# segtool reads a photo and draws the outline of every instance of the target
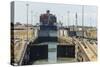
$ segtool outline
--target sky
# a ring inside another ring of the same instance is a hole
[[[14,21],[15,19],[14,23],[18,22],[26,24],[27,22],[27,8],[26,4],[28,3],[29,4],[28,9],[28,23],[31,24],[36,25],[36,23],[39,23],[39,18],[41,14],[46,13],[46,10],[50,10],[50,13],[54,14],[57,18],[57,23],[59,23],[61,21],[63,24],[63,26],[72,25],[74,24],[75,25],[76,20],[75,15],[77,12],[77,25],[81,26],[82,24],[82,5],[78,5],[64,4],[47,3],[30,2],[20,1],[19,1],[15,1],[15,7],[14,5],[15,10],[14,14],[15,12]],[[84,5],[84,26],[95,26],[96,28],[97,24],[97,7],[95,6],[90,5],[88,6],[89,5]],[[69,14],[68,12],[69,10]],[[69,23],[68,21],[69,19]]]

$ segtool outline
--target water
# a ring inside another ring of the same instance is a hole
[[[48,62],[51,63],[56,63],[57,59],[57,43],[49,43],[48,46]]]

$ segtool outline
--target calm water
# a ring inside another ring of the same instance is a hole
[[[57,43],[49,43],[48,46],[48,62],[51,63],[56,63],[57,59]]]

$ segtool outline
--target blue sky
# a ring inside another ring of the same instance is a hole
[[[36,25],[34,24],[39,23],[39,18],[40,14],[46,13],[46,10],[50,10],[51,13],[55,15],[56,15],[57,19],[58,24],[60,20],[62,22],[64,26],[67,26],[68,24],[68,13],[67,13],[69,10],[69,25],[71,25],[75,24],[75,19],[76,21],[75,16],[76,12],[78,16],[77,22],[78,20],[77,24],[80,25],[82,25],[82,5],[74,5],[60,4],[47,3],[43,3],[29,2],[19,1],[15,1],[15,15],[14,19],[15,21],[13,22],[17,23],[15,22],[28,23],[26,22],[27,18],[27,9],[26,5],[27,3],[29,4],[29,8],[28,13],[29,11],[28,16],[29,24],[31,24]],[[89,25],[93,26],[97,26],[97,7],[95,6],[90,6],[84,5],[84,25],[87,26],[91,26]]]

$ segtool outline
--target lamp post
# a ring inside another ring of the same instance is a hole
[[[67,11],[67,17],[68,29],[69,27],[69,13],[71,12]]]
[[[90,26],[92,29],[92,24],[91,20],[92,20],[90,16]]]
[[[77,18],[77,12],[75,16],[76,20],[76,25],[75,23],[76,27],[76,30],[75,31],[79,30],[78,29]]]
[[[84,5],[82,5],[82,25],[83,37],[84,39]]]
[[[31,9],[31,25],[33,22],[33,11]]]
[[[27,11],[27,43],[28,41],[28,10],[29,4],[27,3],[26,5],[27,9],[26,13]]]

